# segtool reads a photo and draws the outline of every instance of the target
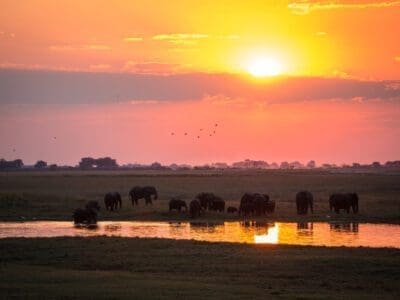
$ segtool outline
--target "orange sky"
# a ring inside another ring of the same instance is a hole
[[[346,74],[363,78],[396,79],[400,74],[400,27],[398,23],[400,16],[400,2],[386,0],[328,1],[250,1],[192,1],[169,0],[165,1],[114,1],[92,0],[81,1],[23,0],[19,1],[1,0],[0,23],[0,66],[78,70],[137,71],[135,64],[158,63],[160,68],[151,71],[203,71],[234,72],[241,71],[252,57],[259,54],[277,57],[282,63],[286,73],[299,75],[325,75]],[[321,3],[313,6],[313,2]]]
[[[315,159],[320,162],[343,162],[399,159],[400,107],[400,1],[376,0],[298,1],[179,1],[105,1],[0,0],[0,134],[3,142],[0,146],[0,156],[9,159],[19,156],[28,162],[43,159],[53,162],[74,164],[83,156],[113,156],[121,162],[184,162],[191,163],[239,160],[249,158],[270,161]],[[279,62],[283,73],[278,78],[258,79],[246,74],[250,63],[260,57]],[[179,136],[171,137],[171,132],[189,132],[195,137],[200,127],[211,128],[215,121],[221,126],[217,136],[195,140]],[[49,138],[54,135],[60,136],[57,144],[51,143]],[[121,73],[139,77],[118,77]],[[85,72],[100,74],[99,79]],[[327,78],[327,82],[320,83],[320,78]]]

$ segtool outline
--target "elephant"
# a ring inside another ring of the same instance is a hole
[[[308,213],[308,209],[309,207],[311,212],[313,215],[313,195],[311,192],[307,191],[301,191],[296,194],[296,202],[297,214],[306,214]]]
[[[252,215],[254,214],[255,206],[253,202],[253,194],[252,194],[247,193],[242,196],[239,208],[239,215],[243,215],[245,216]]]
[[[211,208],[212,202],[216,197],[213,193],[204,192],[197,194],[196,198],[200,203],[201,207],[203,210],[207,210]]]
[[[358,202],[359,198],[357,193],[350,193],[342,194],[336,193],[338,194],[332,194],[329,199],[330,210],[331,212],[333,208],[337,214],[338,213],[339,213],[341,209],[345,210],[348,214],[350,212],[350,208],[352,208],[353,213],[358,213]]]
[[[110,193],[106,193],[104,197],[104,203],[107,211],[108,210],[113,211],[113,210],[118,208],[118,203],[120,209],[122,206],[122,199],[120,193],[116,192],[108,192]]]
[[[264,194],[265,198],[266,197],[268,196],[268,197],[266,201],[266,213],[274,213],[275,211],[276,204],[275,201],[269,199],[269,197],[270,196]]]
[[[172,198],[169,202],[169,211],[173,210],[173,209],[178,211],[181,212],[181,209],[184,207],[187,212],[187,207],[186,202],[180,199],[174,198]]]
[[[89,201],[84,209],[79,208],[75,210],[73,214],[74,224],[85,224],[89,225],[98,223],[97,222],[97,215],[100,208],[99,204],[95,201]]]
[[[257,193],[253,194],[254,211],[256,215],[265,215],[266,213],[266,205],[267,201],[265,197],[261,194]]]
[[[247,216],[251,215],[252,217],[254,214],[255,208],[253,203],[242,203],[244,204],[240,204],[239,211],[239,215]]]
[[[275,209],[275,202],[270,200],[270,196],[266,194],[254,193],[247,193],[242,196],[239,209],[239,215],[243,214],[244,216],[251,215],[264,215],[267,213],[273,213]]]
[[[225,210],[225,201],[219,197],[215,196],[212,200],[209,206],[209,210],[217,211],[220,212],[224,212]]]
[[[192,200],[189,205],[189,214],[191,218],[195,218],[199,216],[200,216],[201,212],[201,205],[199,201],[195,199],[196,200]]]
[[[158,199],[158,194],[156,188],[152,186],[146,186],[142,187],[138,186],[134,186],[131,190],[130,189],[129,196],[132,202],[133,207],[135,204],[138,205],[138,200],[144,198],[145,200],[146,205],[151,204],[152,204],[152,196],[154,197],[154,201]]]
[[[235,207],[230,206],[227,208],[227,212],[230,213],[234,213],[238,212],[238,209]]]

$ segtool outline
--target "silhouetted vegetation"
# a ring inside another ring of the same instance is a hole
[[[48,166],[45,161],[39,160],[34,166],[24,165],[21,159],[11,161],[7,161],[3,159],[0,160],[0,170],[28,170],[32,169],[47,170],[101,170],[153,170],[157,171],[166,170],[180,171],[197,170],[224,170],[228,169],[257,170],[277,169],[288,170],[297,170],[316,169],[352,171],[362,171],[371,170],[376,171],[383,170],[400,169],[400,161],[390,161],[383,163],[375,161],[370,164],[362,164],[355,162],[350,165],[345,164],[339,165],[328,163],[323,163],[319,165],[313,160],[311,160],[305,164],[298,161],[289,162],[285,161],[280,163],[274,162],[269,163],[262,160],[252,160],[248,159],[230,164],[222,162],[213,163],[202,165],[177,164],[173,163],[169,165],[164,165],[158,162],[154,162],[150,164],[144,164],[136,163],[132,164],[118,165],[116,159],[109,157],[97,158],[87,157],[83,157],[77,167],[67,166],[59,166],[55,164]]]
[[[84,169],[113,169],[118,168],[118,164],[117,164],[116,160],[109,157],[99,158],[97,159],[89,157],[83,157],[79,163],[79,168]]]
[[[22,160],[21,159],[17,159],[15,160],[9,161],[2,159],[0,159],[0,170],[17,170],[22,168],[23,166],[24,165]]]
[[[34,166],[34,168],[39,169],[43,169],[47,167],[47,162],[43,161],[44,160],[40,160],[36,162]]]

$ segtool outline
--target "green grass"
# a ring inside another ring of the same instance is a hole
[[[70,299],[74,298],[103,299],[266,299],[270,298],[287,299],[399,299],[400,261],[400,251],[393,249],[343,248],[307,247],[267,245],[249,245],[149,239],[135,239],[96,237],[92,238],[10,239],[0,240],[0,298],[5,299]]]
[[[342,220],[356,220],[362,222],[375,222],[400,223],[400,173],[330,173],[317,170],[311,171],[283,171],[277,170],[253,171],[228,170],[224,171],[116,171],[6,172],[0,173],[0,221],[21,220],[70,220],[74,208],[82,207],[87,200],[98,200],[103,206],[103,195],[109,191],[119,191],[123,196],[123,210],[116,212],[101,211],[100,220],[183,220],[188,218],[186,214],[168,213],[168,201],[171,197],[178,196],[189,202],[198,193],[204,191],[213,192],[227,200],[227,205],[238,206],[240,197],[246,192],[266,192],[277,202],[276,214],[268,217],[271,221],[288,221],[307,220],[311,221]],[[328,203],[329,193],[346,191],[360,193],[360,214],[356,216],[343,214],[329,216]],[[145,207],[143,199],[138,207],[132,207],[127,196],[129,189],[135,185],[155,185],[159,192],[159,199],[150,207]],[[315,215],[300,218],[296,215],[294,199],[297,191],[307,189],[314,193],[315,201]],[[207,212],[202,218],[207,220],[237,219],[237,216]]]

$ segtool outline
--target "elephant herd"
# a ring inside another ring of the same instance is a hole
[[[169,202],[169,211],[175,210],[179,212],[183,210],[192,218],[198,217],[206,211],[225,212],[225,201],[220,197],[212,193],[201,192],[187,205],[184,200],[177,198],[171,198]],[[262,216],[275,211],[275,201],[270,199],[269,195],[258,193],[245,193],[242,197],[238,208],[233,206],[227,207],[226,212],[232,214],[236,213],[240,216]],[[358,195],[355,193],[340,193],[330,195],[329,202],[330,211],[334,210],[337,213],[343,210],[349,213],[351,208],[354,214],[358,212]],[[97,215],[100,209],[100,205],[95,201],[89,201],[86,205],[84,209],[80,208],[74,211],[73,217],[76,224],[95,224],[97,221]],[[156,188],[152,186],[135,186],[130,190],[128,194],[133,206],[138,205],[139,199],[144,199],[146,205],[152,204],[152,201],[158,199],[158,194]],[[301,191],[296,194],[296,210],[299,215],[307,214],[309,209],[312,214],[314,198],[312,193],[308,191]],[[106,210],[112,211],[122,208],[122,198],[120,192],[107,192],[104,197],[104,203]]]
[[[358,202],[359,198],[357,193],[336,193],[331,195],[329,199],[329,203],[330,211],[334,210],[337,214],[341,210],[345,210],[348,214],[351,208],[353,213],[358,213]],[[313,203],[314,199],[312,193],[308,191],[301,191],[296,194],[296,206],[298,214],[307,214],[309,208],[311,213],[313,213]]]
[[[86,205],[84,209],[80,208],[76,209],[73,214],[74,224],[97,224],[97,216],[100,209],[100,206],[97,201],[89,201]],[[152,186],[146,186],[142,187],[136,186],[129,191],[129,197],[132,202],[132,205],[138,205],[138,200],[145,199],[146,205],[151,204],[153,199],[156,200],[158,196],[156,189]],[[122,198],[120,193],[115,191],[106,193],[104,197],[104,205],[107,210],[112,211],[122,208]]]

